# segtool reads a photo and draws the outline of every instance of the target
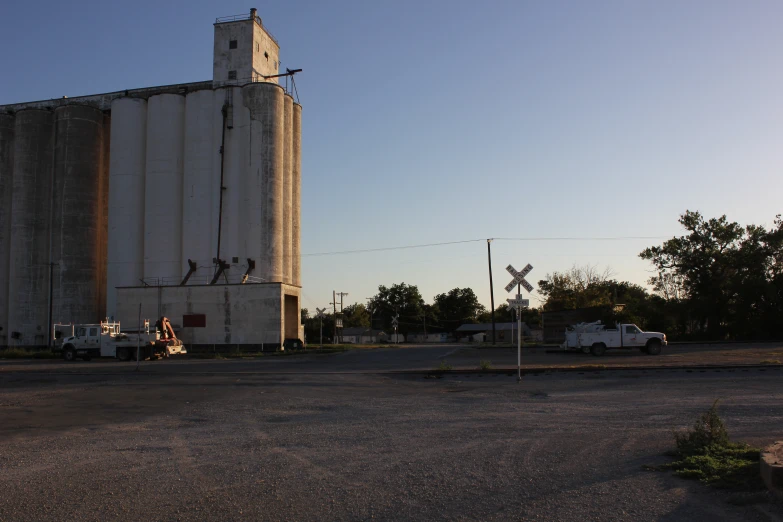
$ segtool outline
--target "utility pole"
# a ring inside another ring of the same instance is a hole
[[[337,344],[337,323],[336,300],[336,293],[333,289],[333,302],[332,300],[334,314],[333,319],[334,319],[333,338],[333,344]]]
[[[491,244],[492,238],[487,239],[488,253],[489,279],[490,284],[491,306],[492,335],[492,343],[494,346],[496,337],[495,334],[495,318],[494,295],[492,278],[491,257]]]
[[[371,305],[372,301],[372,298],[367,298],[365,299],[371,302],[369,303],[368,304],[367,309],[368,309],[371,315],[370,328],[370,339],[372,344],[373,334],[373,309]]]
[[[346,292],[340,292],[336,294],[341,296],[340,297],[340,305],[341,309],[340,312],[342,318],[343,310],[343,296],[345,296],[350,295]],[[342,343],[342,331],[343,327],[341,323],[340,330],[340,343]]]

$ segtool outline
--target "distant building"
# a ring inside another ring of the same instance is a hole
[[[459,341],[474,340],[479,340],[482,338],[476,336],[479,334],[485,334],[485,340],[491,341],[492,337],[492,323],[481,323],[479,324],[462,324],[456,331],[456,336]],[[501,342],[511,342],[517,339],[517,322],[508,322],[506,323],[495,323],[495,340]],[[522,331],[523,337],[532,337],[532,332],[528,325],[522,322]]]
[[[342,343],[359,344],[369,344],[381,342],[385,342],[388,336],[383,331],[361,327],[342,328]]]
[[[444,332],[436,333],[413,333],[409,332],[407,336],[408,342],[413,343],[444,343],[454,339],[449,337],[449,334]]]

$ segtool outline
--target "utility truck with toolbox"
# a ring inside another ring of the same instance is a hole
[[[633,324],[618,324],[612,329],[607,328],[600,321],[592,323],[581,323],[566,329],[565,342],[560,346],[566,350],[580,351],[585,354],[591,353],[595,356],[602,356],[607,349],[632,349],[637,348],[644,353],[651,355],[660,355],[663,346],[667,345],[666,335],[658,332],[644,332]]]
[[[165,358],[171,355],[188,353],[183,344],[176,336],[169,320],[165,317],[161,317],[155,324],[154,332],[150,332],[149,321],[145,321],[145,331],[128,333],[121,332],[120,323],[107,321],[96,324],[73,325],[74,334],[61,339],[61,344],[54,350],[62,352],[63,358],[67,361],[73,361],[79,358],[88,361],[95,357],[109,357],[119,359],[123,361],[136,360],[138,350],[140,360]]]

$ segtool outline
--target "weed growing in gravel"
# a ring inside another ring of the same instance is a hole
[[[482,370],[488,370],[492,369],[491,361],[487,360],[481,360],[480,363],[479,368]]]
[[[645,468],[659,470],[673,470],[675,475],[688,479],[695,479],[714,487],[739,491],[758,491],[764,488],[759,471],[760,449],[738,442],[731,442],[724,423],[717,411],[717,399],[710,409],[699,417],[691,430],[674,433],[676,448],[672,453],[676,460],[662,466]]]
[[[449,371],[453,369],[453,367],[444,360],[442,360],[439,365],[439,366],[436,367],[436,371]]]

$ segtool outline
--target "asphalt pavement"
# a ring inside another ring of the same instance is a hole
[[[453,375],[435,379],[413,374],[374,373],[366,368],[432,367],[438,361],[457,357],[453,346],[346,352],[330,356],[276,357],[235,361],[173,360],[144,363],[139,373],[128,363],[2,362],[0,367],[0,520],[549,520],[782,521],[783,505],[775,500],[738,497],[665,473],[644,470],[642,466],[664,464],[674,443],[672,430],[688,428],[717,399],[732,438],[761,446],[783,437],[783,370],[772,368],[686,373],[682,370],[557,373],[526,376],[521,383],[504,375]]]

